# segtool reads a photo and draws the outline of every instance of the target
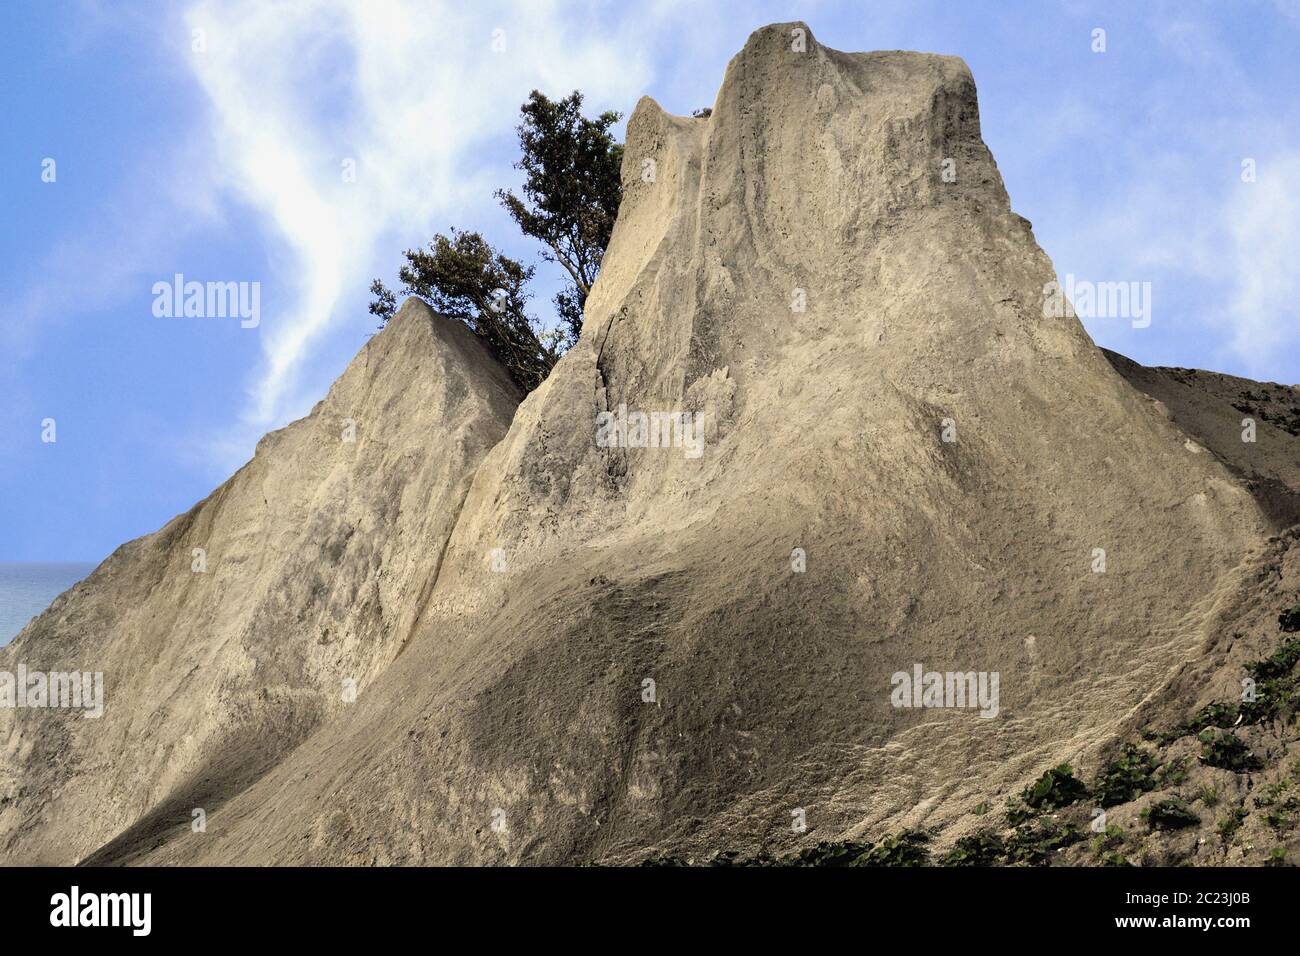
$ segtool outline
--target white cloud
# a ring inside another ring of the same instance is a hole
[[[1179,172],[1189,156],[1172,153],[1150,156],[1129,166],[1127,180],[1101,198],[1084,192],[1082,205],[1067,201],[1058,217],[1069,226],[1053,233],[1060,238],[1049,244],[1059,275],[1069,272],[1092,280],[1153,280],[1156,285],[1156,331],[1166,337],[1141,359],[1149,363],[1169,362],[1173,358],[1162,350],[1199,339],[1200,365],[1264,379],[1295,374],[1294,355],[1300,352],[1300,324],[1294,318],[1300,297],[1300,201],[1292,185],[1300,180],[1300,147],[1280,145],[1258,151],[1258,181],[1242,182],[1236,161],[1223,163],[1218,178],[1191,182]],[[1152,345],[1146,331],[1132,332],[1127,324],[1094,319],[1086,324],[1100,343],[1121,350]]]
[[[280,311],[263,310],[264,367],[255,375],[241,429],[252,439],[304,405],[296,392],[302,370],[330,327],[359,317],[339,315],[342,298],[367,285],[379,260],[389,272],[398,249],[388,248],[394,235],[426,237],[455,221],[457,212],[491,203],[491,192],[510,170],[482,168],[484,146],[509,135],[529,88],[558,92],[579,88],[590,94],[589,106],[630,106],[651,81],[654,36],[669,29],[671,5],[655,12],[630,8],[619,22],[600,22],[610,8],[552,4],[474,5],[407,0],[298,0],[270,5],[253,0],[203,0],[187,10],[187,27],[205,31],[206,52],[188,54],[191,67],[211,106],[212,135],[224,174],[221,184],[264,217],[276,255],[271,285],[286,290]],[[344,182],[341,163],[349,157],[356,159],[356,183]],[[494,29],[504,30],[505,52],[491,50]]]
[[[1300,301],[1300,263],[1296,257],[1300,244],[1300,201],[1295,192],[1295,184],[1300,181],[1300,150],[1260,160],[1257,183],[1239,183],[1223,204],[1220,219],[1227,238],[1233,281],[1223,317],[1230,327],[1231,347],[1258,373],[1276,364],[1276,358],[1282,350],[1294,351],[1300,344],[1300,324],[1296,320],[1297,305]]]

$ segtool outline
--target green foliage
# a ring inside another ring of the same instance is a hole
[[[1153,756],[1149,752],[1130,743],[1125,745],[1118,756],[1103,768],[1094,789],[1094,795],[1101,806],[1110,807],[1131,801],[1141,794],[1156,788],[1155,770],[1156,766]]]
[[[1048,770],[1032,785],[1020,793],[1020,801],[1030,809],[1039,813],[1053,811],[1072,804],[1088,795],[1087,787],[1073,775],[1073,769],[1067,764],[1062,764]]]
[[[929,861],[929,852],[928,845],[932,837],[928,832],[917,829],[903,831],[892,837],[887,838],[866,853],[861,862],[854,865],[874,866],[905,867],[925,866]]]
[[[793,854],[777,857],[765,850],[745,859],[734,851],[724,851],[715,854],[701,865],[711,867],[803,867],[924,866],[928,864],[931,834],[923,830],[914,829],[903,831],[876,844],[856,841],[822,842]],[[698,865],[678,857],[660,855],[644,859],[640,865],[647,867],[672,867]]]
[[[1087,787],[1073,775],[1073,769],[1067,764],[1061,764],[1048,770],[1033,784],[1023,790],[1018,797],[1009,797],[1006,803],[1006,818],[1009,825],[1016,827],[1043,813],[1053,811],[1072,804],[1088,795]]]
[[[1244,724],[1260,724],[1277,718],[1286,710],[1293,710],[1297,703],[1298,676],[1294,672],[1296,664],[1300,661],[1300,640],[1289,640],[1282,645],[1270,657],[1247,665],[1246,671],[1256,681],[1255,700],[1241,703],[1240,711]]]
[[[1214,702],[1204,707],[1185,722],[1156,737],[1156,741],[1163,746],[1189,735],[1196,734],[1208,727],[1217,727],[1228,728],[1235,724],[1239,713],[1237,705],[1232,703]]]
[[[1126,840],[1126,835],[1123,829],[1113,824],[1106,827],[1104,831],[1091,841],[1090,850],[1101,866],[1131,866],[1130,862],[1120,851]]]
[[[1090,849],[1094,856],[1098,856],[1109,850],[1116,849],[1125,842],[1126,836],[1122,828],[1116,825],[1112,824],[1107,826],[1103,832],[1098,835],[1091,841]]]
[[[1233,734],[1211,729],[1203,730],[1198,738],[1202,745],[1201,760],[1208,765],[1238,773],[1243,773],[1259,768],[1261,764],[1242,740]]]
[[[1246,665],[1245,670],[1256,683],[1254,699],[1240,702],[1214,702],[1201,709],[1186,722],[1153,738],[1163,745],[1186,736],[1200,733],[1208,728],[1229,729],[1239,724],[1256,725],[1275,719],[1285,710],[1296,706],[1298,678],[1293,672],[1300,661],[1300,639],[1284,642],[1270,657]],[[1300,627],[1300,606],[1283,613],[1278,620],[1284,630]]]
[[[1146,819],[1151,829],[1163,831],[1174,830],[1196,825],[1200,823],[1200,819],[1181,798],[1171,797],[1154,803],[1142,812],[1141,816]]]
[[[372,282],[370,291],[375,297],[368,308],[370,312],[380,318],[381,326],[387,323],[397,311],[397,295],[387,288],[380,279],[376,279]]]
[[[1221,839],[1226,843],[1230,842],[1232,838],[1240,828],[1248,812],[1243,808],[1238,807],[1218,821],[1216,829]]]
[[[424,298],[436,311],[465,323],[484,341],[505,366],[517,384],[527,392],[542,382],[558,358],[556,349],[543,344],[524,307],[528,298],[526,286],[535,271],[495,250],[479,233],[453,230],[451,237],[438,233],[426,249],[405,251],[406,261],[398,272],[406,294]],[[376,278],[371,288],[376,297],[370,309],[385,322],[390,318],[397,298]]]
[[[1255,798],[1256,805],[1262,807],[1274,805],[1279,799],[1283,797],[1294,783],[1288,779],[1283,779],[1263,788]]]
[[[726,851],[715,853],[709,860],[707,865],[711,867],[751,867],[781,865],[776,858],[764,849],[750,858],[742,859],[737,851]]]
[[[1273,849],[1265,859],[1265,865],[1272,866],[1285,866],[1287,853],[1286,848],[1282,846],[1278,846]]]
[[[1181,757],[1161,765],[1156,771],[1157,789],[1165,787],[1175,787],[1181,785],[1187,777],[1187,758]]]
[[[1037,814],[1025,805],[1021,800],[1015,797],[1007,797],[1005,815],[1008,825],[1017,826],[1034,818]]]
[[[1199,711],[1184,725],[1184,732],[1181,736],[1197,733],[1208,727],[1216,727],[1227,728],[1234,724],[1238,715],[1238,709],[1235,703],[1214,702],[1204,707]]]
[[[1278,622],[1280,629],[1284,632],[1291,633],[1300,631],[1300,604],[1282,612],[1279,616]]]
[[[820,842],[814,847],[807,848],[794,855],[783,858],[771,865],[805,867],[847,867],[867,865],[864,861],[874,847],[874,843],[868,842],[843,841],[845,842]]]
[[[1265,788],[1255,798],[1256,807],[1269,808],[1264,817],[1265,822],[1278,833],[1284,833],[1295,827],[1297,811],[1300,811],[1300,799],[1295,795],[1286,795],[1293,784],[1291,780],[1281,780]]]
[[[942,866],[995,866],[1005,857],[1007,850],[1005,843],[1001,836],[992,830],[985,830],[960,838],[952,849],[939,860]]]
[[[1247,672],[1258,681],[1288,676],[1300,660],[1300,639],[1294,639],[1283,643],[1275,653],[1266,659],[1247,665]],[[1284,620],[1290,612],[1286,612],[1281,616]]]
[[[621,147],[608,132],[620,115],[608,111],[591,120],[581,114],[582,95],[578,92],[554,102],[535,89],[521,108],[522,123],[517,129],[522,155],[515,167],[525,172],[522,200],[507,190],[497,190],[497,197],[524,233],[545,243],[544,259],[562,264],[572,281],[553,298],[561,327],[545,334],[526,312],[527,286],[535,270],[501,253],[476,232],[451,229],[451,236],[437,234],[426,250],[407,250],[399,274],[404,294],[419,296],[440,312],[463,321],[488,344],[519,386],[528,392],[542,382],[565,349],[574,343],[581,329],[586,298],[597,275],[621,203]],[[386,323],[397,311],[397,295],[378,278],[372,282],[370,311]]]
[[[1295,824],[1294,816],[1286,806],[1271,808],[1264,816],[1265,822],[1274,830],[1280,832],[1286,832],[1293,828]]]
[[[589,119],[581,113],[583,98],[579,91],[554,101],[535,89],[521,108],[522,121],[517,130],[522,156],[515,166],[525,174],[522,199],[509,190],[498,190],[496,196],[524,233],[544,243],[544,257],[565,267],[573,284],[555,297],[556,308],[565,324],[570,341],[576,340],[582,325],[582,311],[611,236],[622,196],[621,167],[623,148],[608,132],[621,116],[611,110]]]
[[[1010,862],[1037,865],[1045,864],[1056,851],[1084,840],[1082,832],[1072,824],[1064,824],[1048,819],[1040,819],[1031,824],[1027,823],[1017,827],[1007,843],[1007,857]]]
[[[1238,708],[1240,723],[1248,726],[1257,725],[1270,721],[1277,716],[1287,695],[1287,689],[1280,680],[1267,680],[1255,686],[1255,700],[1242,702]]]

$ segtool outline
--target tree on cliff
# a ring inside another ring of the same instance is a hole
[[[571,345],[581,331],[585,302],[598,273],[615,222],[622,195],[620,171],[623,148],[608,132],[621,115],[608,110],[591,120],[581,114],[582,94],[578,91],[554,102],[535,89],[521,108],[523,122],[516,128],[523,156],[514,166],[525,173],[522,200],[509,190],[498,190],[496,195],[524,233],[545,243],[544,258],[564,266],[572,283],[555,295],[553,300]]]
[[[437,312],[462,321],[483,339],[521,387],[529,392],[543,381],[560,354],[553,343],[542,342],[524,308],[529,295],[525,287],[535,271],[493,249],[478,233],[452,229],[452,235],[437,234],[426,249],[408,250],[404,253],[407,263],[398,270],[406,294],[424,298]],[[396,309],[396,296],[376,278],[370,288],[376,299],[369,309],[386,321]]]
[[[526,313],[527,285],[536,271],[499,252],[478,233],[451,229],[451,236],[437,234],[427,249],[407,250],[399,274],[404,294],[420,296],[442,313],[460,319],[484,339],[526,392],[541,384],[560,355],[576,341],[582,325],[583,309],[609,240],[622,196],[620,173],[622,147],[608,132],[621,116],[609,110],[592,119],[581,115],[582,94],[578,91],[554,102],[535,89],[521,108],[522,121],[517,130],[522,156],[515,166],[525,173],[522,199],[507,189],[495,194],[524,233],[544,243],[543,257],[564,267],[570,280],[552,300],[562,324],[552,332],[542,332],[540,324]],[[385,322],[396,312],[398,296],[377,279],[373,281],[370,311]]]

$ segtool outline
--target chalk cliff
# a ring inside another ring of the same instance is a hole
[[[469,331],[412,303],[364,349],[312,416],[264,439],[253,462],[188,514],[118,552],[0,653],[2,662],[103,663],[109,705],[99,722],[52,714],[0,714],[0,855],[15,861],[195,863],[629,863],[658,852],[700,857],[716,849],[790,851],[815,840],[872,837],[913,824],[959,833],[978,802],[1013,791],[1062,760],[1085,765],[1123,734],[1206,640],[1216,602],[1242,585],[1239,567],[1281,523],[1231,459],[1119,373],[1073,316],[1045,317],[1041,300],[1054,268],[1012,206],[981,132],[974,81],[961,59],[916,53],[844,53],[821,46],[802,23],[759,29],[729,65],[710,117],[673,117],[645,98],[628,121],[622,210],[576,346],[524,402]],[[891,675],[923,669],[999,674],[998,711],[894,707]],[[676,447],[610,447],[595,440],[598,417],[619,408],[686,415],[704,441],[698,458]],[[192,549],[206,549],[208,573],[191,572]],[[356,443],[340,441],[345,417],[356,420]],[[205,833],[190,826],[193,808],[206,809]]]

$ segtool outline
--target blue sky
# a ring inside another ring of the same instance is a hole
[[[375,328],[366,308],[371,277],[392,281],[403,250],[453,226],[476,229],[514,256],[540,264],[535,309],[544,318],[559,275],[514,228],[491,197],[496,187],[516,184],[514,128],[518,106],[535,86],[555,96],[580,87],[592,108],[629,112],[644,92],[677,114],[712,104],[727,61],[754,28],[775,20],[804,19],[820,42],[842,50],[911,49],[962,55],[977,78],[984,132],[1013,200],[1064,278],[1152,282],[1152,325],[1138,330],[1122,319],[1087,321],[1093,339],[1145,363],[1196,366],[1289,383],[1300,383],[1300,264],[1300,0],[1221,2],[1006,2],[441,4],[432,0],[134,3],[24,1],[4,5],[0,43],[5,134],[0,146],[0,561],[99,560],[120,543],[154,530],[204,496],[250,456],[258,436],[307,412]],[[153,285],[180,273],[190,280],[261,283],[260,324],[244,329],[236,318],[164,318],[153,315]],[[1255,160],[1256,182],[1241,181],[1244,159]],[[1096,28],[1106,30],[1106,52],[1092,52]],[[41,441],[46,418],[55,419],[56,442]]]

